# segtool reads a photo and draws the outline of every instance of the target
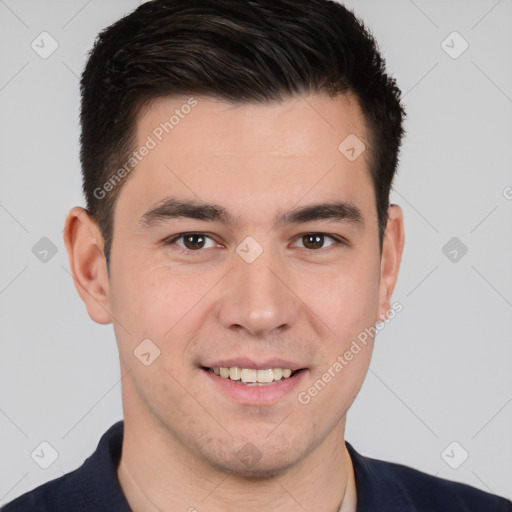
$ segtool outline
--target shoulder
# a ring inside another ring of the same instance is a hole
[[[374,506],[379,505],[378,509],[383,512],[387,511],[428,512],[434,511],[441,512],[512,512],[512,502],[500,497],[477,489],[468,485],[433,476],[404,465],[383,461],[360,455],[350,444],[346,443],[353,462],[357,488],[357,497],[363,511],[372,510]]]
[[[75,503],[79,492],[79,483],[75,477],[77,470],[55,479],[47,482],[22,495],[0,508],[0,512],[64,512],[68,510],[68,506]]]
[[[94,510],[108,510],[112,512],[126,512],[130,510],[117,479],[116,469],[121,455],[124,423],[119,421],[108,429],[102,436],[94,453],[87,458],[80,467],[62,476],[49,481],[22,495],[0,508],[0,512],[70,512],[90,512]]]

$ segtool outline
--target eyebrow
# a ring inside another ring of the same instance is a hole
[[[209,204],[193,200],[180,200],[170,197],[158,203],[152,208],[144,213],[139,220],[138,224],[140,229],[148,229],[159,223],[178,218],[185,218],[211,222],[220,222],[229,226],[237,225],[237,218],[223,207],[215,204]],[[362,211],[355,205],[346,201],[332,201],[293,208],[287,212],[278,214],[274,220],[274,225],[295,224],[301,224],[313,221],[323,220],[339,222],[346,222],[356,225],[364,225]]]

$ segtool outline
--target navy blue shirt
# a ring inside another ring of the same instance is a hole
[[[512,512],[512,502],[466,485],[431,476],[406,466],[377,460],[358,454],[350,444],[346,443],[353,463],[357,490],[357,512]],[[117,468],[121,456],[124,422],[121,420],[110,427],[101,438],[96,450],[78,469],[44,484],[22,495],[2,507],[1,512],[132,512],[124,496],[117,477]]]

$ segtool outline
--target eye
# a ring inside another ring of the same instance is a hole
[[[204,233],[181,233],[170,238],[163,242],[166,245],[176,245],[181,248],[187,251],[193,251],[197,252],[202,249],[214,247],[216,245],[212,238]],[[208,239],[210,241],[210,245],[208,246],[205,245]],[[184,243],[177,243],[182,240]]]
[[[204,233],[196,232],[188,232],[175,235],[165,240],[163,245],[176,245],[185,252],[201,252],[201,250],[215,247],[216,243],[211,237]],[[295,244],[300,241],[305,249],[314,250],[324,249],[336,245],[342,245],[345,243],[341,238],[323,233],[308,233],[300,236]],[[326,240],[331,242],[326,246]]]
[[[298,241],[302,241],[305,248],[308,249],[316,250],[332,246],[338,244],[343,244],[342,240],[336,237],[322,233],[310,233],[299,236]],[[324,244],[326,239],[329,239],[333,242],[326,246]]]

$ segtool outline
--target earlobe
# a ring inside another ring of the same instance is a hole
[[[103,238],[97,224],[89,215],[85,209],[78,207],[73,207],[67,215],[64,231],[64,239],[69,261],[71,274],[76,288],[86,307],[91,319],[100,324],[107,324],[112,322],[109,305],[109,284],[105,258],[103,252]]]
[[[400,206],[396,205],[391,205],[388,210],[388,219],[383,244],[381,260],[381,270],[379,296],[379,321],[384,321],[387,317],[391,307],[391,297],[397,281],[405,240],[404,224],[403,219],[403,212]]]

